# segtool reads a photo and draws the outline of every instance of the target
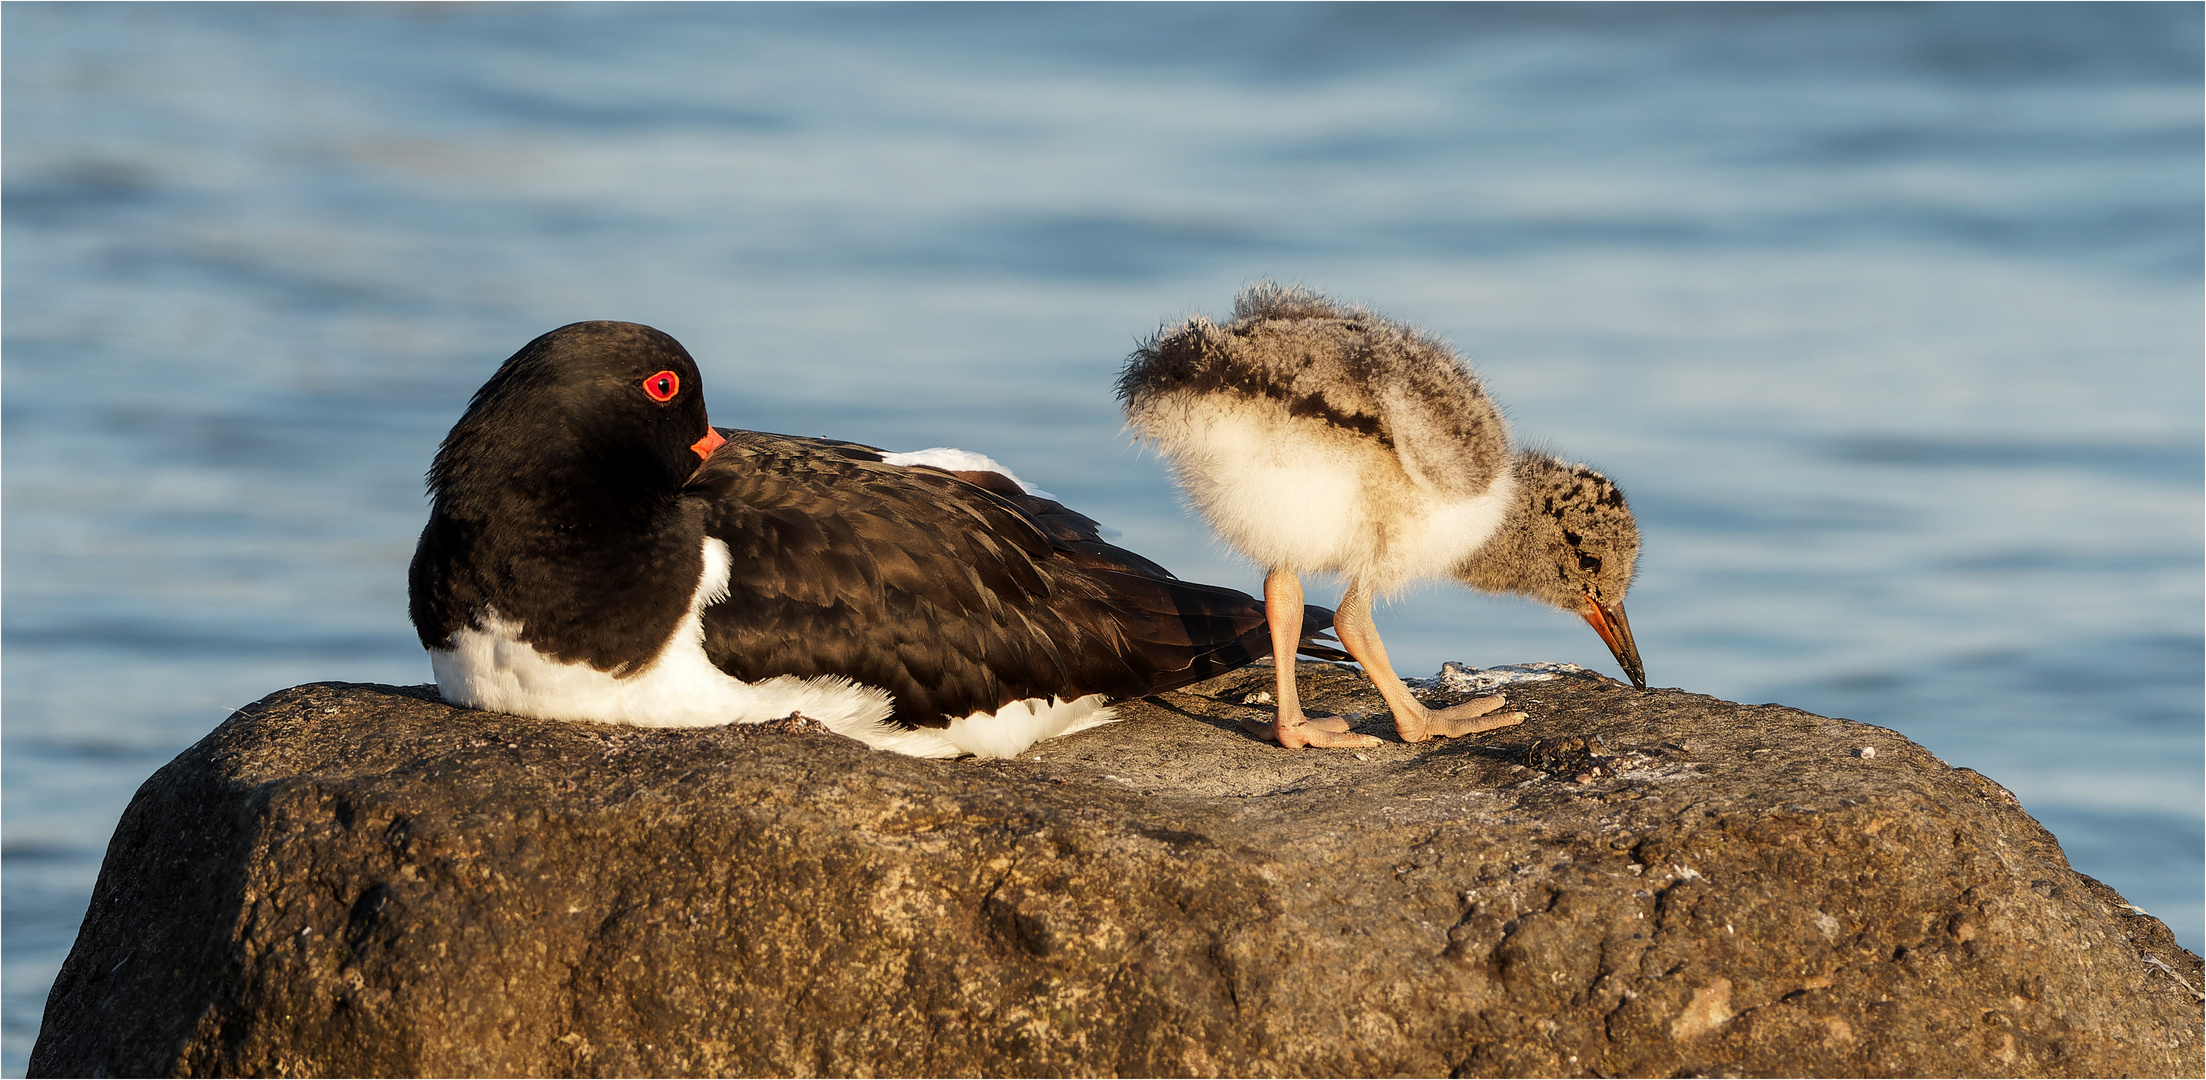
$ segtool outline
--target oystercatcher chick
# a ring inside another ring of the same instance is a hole
[[[697,365],[674,338],[641,324],[587,321],[534,339],[491,376],[442,444],[428,476],[434,506],[410,569],[410,612],[444,698],[456,704],[543,718],[672,727],[761,722],[800,714],[873,746],[919,756],[1014,756],[1036,741],[1113,720],[1107,701],[1150,694],[1231,670],[1263,654],[1272,640],[1263,603],[1237,591],[1182,581],[1145,558],[1106,542],[1096,522],[1031,489],[984,457],[947,450],[897,456],[857,444],[710,427]],[[1319,635],[1331,612],[1297,607],[1291,621]],[[1315,655],[1340,654],[1292,635]]]
[[[1522,722],[1523,712],[1497,713],[1506,697],[1491,696],[1440,711],[1419,704],[1392,669],[1371,617],[1371,599],[1421,579],[1451,577],[1479,591],[1523,595],[1585,617],[1637,687],[1646,680],[1622,605],[1640,548],[1637,528],[1620,490],[1598,472],[1537,451],[1512,449],[1505,420],[1474,374],[1445,345],[1424,333],[1294,287],[1265,283],[1239,295],[1231,322],[1221,326],[1199,317],[1161,330],[1130,357],[1117,388],[1131,428],[1165,454],[1186,494],[1225,541],[1266,568],[1265,597],[1275,613],[1299,610],[1302,573],[1331,572],[1349,580],[1335,622],[1336,635],[1381,692],[1405,741],[1472,733]],[[1290,648],[1276,664],[1278,720],[1250,730],[1288,746],[1363,746],[1377,743],[1336,718],[1309,718],[1299,707]],[[1290,618],[1273,627],[1283,643],[1300,631]]]

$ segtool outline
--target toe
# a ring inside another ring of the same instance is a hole
[[[1344,731],[1336,731],[1325,729],[1312,721],[1280,728],[1278,740],[1282,745],[1291,747],[1308,746],[1327,748],[1369,748],[1381,745],[1381,741],[1374,736]]]
[[[1468,717],[1451,717],[1436,713],[1428,730],[1428,734],[1457,737],[1521,724],[1528,716],[1519,710],[1503,713],[1489,713]]]
[[[1345,717],[1328,714],[1309,715],[1305,720],[1305,726],[1329,732],[1342,733],[1352,730],[1352,722]]]
[[[1437,718],[1447,718],[1451,720],[1479,717],[1498,710],[1507,703],[1506,695],[1493,695],[1475,699],[1442,709],[1433,710],[1432,715]]]

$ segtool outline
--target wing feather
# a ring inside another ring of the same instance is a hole
[[[899,721],[928,727],[1032,697],[1139,696],[1206,678],[1269,651],[1262,601],[1236,591],[1181,581],[1147,559],[1102,540],[1098,524],[1055,501],[1027,494],[996,473],[954,474],[934,467],[887,465],[876,450],[854,444],[750,432],[724,432],[729,440],[690,482],[690,494],[704,502],[707,533],[728,543],[734,563],[727,598],[704,613],[708,655],[724,670],[746,680],[782,675],[843,675],[890,691]]]

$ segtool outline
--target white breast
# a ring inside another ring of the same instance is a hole
[[[691,727],[764,722],[801,714],[836,732],[875,747],[921,757],[1013,757],[1040,740],[1115,720],[1098,694],[1068,702],[1034,699],[951,721],[947,729],[908,729],[888,721],[893,703],[887,691],[840,677],[800,678],[786,675],[748,683],[720,671],[703,652],[702,611],[726,595],[731,556],[723,540],[704,540],[704,572],[688,610],[656,657],[642,669],[620,678],[582,663],[553,660],[518,638],[522,627],[486,611],[480,628],[464,628],[453,635],[450,649],[428,651],[441,696],[457,705],[552,720],[592,721],[650,727]]]
[[[1483,545],[1502,521],[1515,486],[1506,472],[1483,493],[1467,499],[1448,498],[1412,478],[1383,443],[1249,400],[1192,394],[1175,402],[1152,405],[1144,421],[1145,433],[1165,451],[1191,502],[1226,542],[1266,568],[1306,573],[1339,573],[1387,593],[1421,578],[1439,576]]]

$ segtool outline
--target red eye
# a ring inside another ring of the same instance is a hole
[[[680,386],[679,377],[675,372],[663,370],[648,377],[642,383],[643,390],[655,401],[662,402],[670,400],[678,393]]]

